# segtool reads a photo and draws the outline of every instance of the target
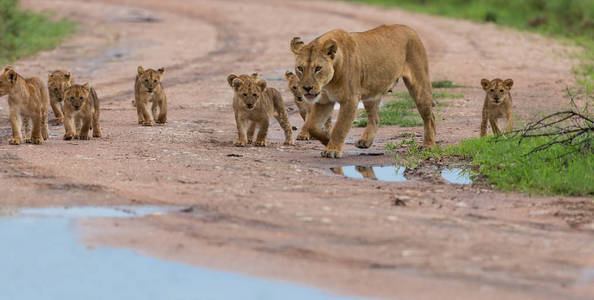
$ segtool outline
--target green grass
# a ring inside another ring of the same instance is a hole
[[[591,92],[594,84],[594,0],[527,0],[523,1],[513,0],[347,0],[353,2],[360,2],[377,5],[398,7],[412,11],[481,22],[491,22],[515,28],[534,32],[569,40],[574,44],[584,49],[583,53],[578,55],[580,62],[575,71],[579,82]]]
[[[416,109],[416,106],[412,98],[408,92],[401,92],[393,95],[397,100],[386,102],[388,103],[383,104],[380,110],[380,126],[386,126],[397,125],[401,127],[411,127],[423,125],[422,119]],[[455,94],[439,92],[433,94],[434,99],[449,98],[449,99],[462,98],[463,94]],[[353,125],[356,127],[365,127],[367,124],[367,116],[365,111],[362,111],[359,116],[355,121]],[[444,106],[445,104],[439,102],[438,106]]]
[[[414,140],[409,141],[405,140],[401,145],[407,146],[408,151],[406,155],[405,164],[414,167],[416,163],[430,157],[442,158],[453,157],[468,159],[474,166],[478,167],[481,175],[496,188],[507,191],[517,191],[540,195],[594,196],[594,153],[587,150],[583,153],[576,151],[578,147],[556,145],[546,150],[527,155],[534,148],[547,142],[549,138],[539,138],[525,139],[520,143],[517,137],[502,137],[498,138],[490,137],[465,140],[456,145],[449,146],[442,148],[438,147],[428,150],[419,150]],[[396,145],[390,145],[389,149],[394,149]],[[585,137],[592,139],[591,135]]]
[[[432,84],[432,88],[459,88],[464,86],[457,85],[452,82],[453,81],[447,80],[440,80],[438,81],[433,81]]]
[[[53,48],[60,44],[63,39],[74,32],[75,28],[75,23],[67,20],[60,20],[56,21],[50,20],[49,16],[35,13],[19,9],[17,0],[0,0],[0,66],[23,57],[31,55],[39,51]]]

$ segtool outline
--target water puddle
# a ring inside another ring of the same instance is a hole
[[[79,242],[75,232],[77,220],[84,218],[94,218],[113,217],[120,218],[139,217],[160,213],[172,212],[170,207],[86,207],[25,209],[0,218],[0,271],[1,299],[22,300],[53,299],[84,299],[89,300],[112,299],[142,300],[153,299],[207,299],[211,300],[244,299],[356,299],[329,295],[319,290],[298,285],[270,280],[254,278],[237,274],[193,267],[185,264],[166,261],[141,255],[131,250],[106,247],[89,247]]]
[[[348,178],[363,179],[369,179],[390,182],[403,182],[407,180],[404,176],[404,172],[406,168],[399,166],[345,166],[341,167],[337,167],[331,168],[332,172],[336,174],[344,176]]]
[[[335,174],[349,178],[358,179],[368,179],[389,182],[403,182],[416,177],[413,175],[406,175],[410,178],[405,177],[406,167],[402,166],[343,166],[339,167],[334,167],[329,169]],[[439,176],[448,183],[455,184],[472,184],[471,175],[469,171],[461,168],[445,168],[440,171]]]

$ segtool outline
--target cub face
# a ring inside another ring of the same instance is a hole
[[[482,88],[486,91],[488,102],[498,105],[504,102],[504,101],[509,95],[509,93],[513,85],[513,80],[511,79],[502,80],[497,78],[491,81],[487,79],[482,79],[481,84]]]
[[[56,71],[48,73],[48,87],[49,91],[57,100],[59,102],[63,101],[64,96],[64,92],[67,88],[71,86],[73,82],[73,79],[70,72],[60,70],[56,70]]]
[[[9,93],[17,78],[17,73],[10,67],[6,67],[2,72],[2,74],[0,74],[0,97],[5,95]]]
[[[267,84],[265,80],[257,80],[258,73],[255,73],[251,75],[239,75],[231,74],[226,78],[229,84],[233,89],[235,93],[236,97],[240,99],[242,103],[248,110],[252,110],[257,104],[266,88]]]
[[[301,88],[300,90],[300,82],[298,77],[293,73],[289,71],[288,70],[285,74],[285,78],[287,82],[288,86],[289,89],[294,96],[296,101],[301,102],[305,101],[304,100],[304,96],[302,90]]]
[[[160,85],[162,77],[165,71],[163,67],[156,70],[150,69],[144,70],[142,66],[139,66],[137,70],[138,74],[137,76],[140,83],[141,90],[146,92],[151,93]]]
[[[334,73],[334,61],[336,57],[338,49],[337,43],[331,39],[321,42],[313,42],[307,45],[304,44],[299,37],[295,37],[291,42],[291,50],[295,56],[295,73],[300,83],[298,86],[305,99],[310,102],[317,102],[319,98],[322,89],[332,80]]]
[[[64,98],[66,102],[71,104],[74,110],[77,111],[81,110],[88,106],[92,106],[90,98],[90,88],[88,82],[83,85],[73,85],[65,90],[64,94]]]

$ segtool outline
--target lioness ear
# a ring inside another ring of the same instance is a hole
[[[165,69],[166,68],[162,67],[157,70],[162,76],[164,74],[165,70]]]
[[[337,49],[337,44],[335,40],[329,39],[324,44],[323,50],[325,54],[326,54],[332,59],[334,59],[336,55]]]
[[[138,66],[137,71],[139,75],[143,73],[144,71],[144,70],[142,66]]]
[[[267,84],[265,80],[261,80],[257,82],[258,87],[260,88],[262,92],[266,89]]]
[[[89,83],[88,82],[82,85],[84,86],[81,86],[85,89],[89,90]]]
[[[285,79],[288,80],[290,80],[291,77],[296,75],[290,71],[286,71],[285,75]]]
[[[229,74],[227,78],[228,84],[232,87],[234,87],[233,83],[234,79],[238,78],[238,76],[234,74],[230,74],[230,76]]]
[[[513,85],[513,80],[511,79],[507,79],[503,82],[504,85],[507,89],[511,89]]]
[[[486,91],[489,87],[490,81],[487,79],[482,79],[481,81],[481,85],[484,90]]]
[[[304,42],[302,41],[300,37],[294,37],[291,42],[290,47],[291,51],[295,54],[298,54],[299,50],[304,46]]]

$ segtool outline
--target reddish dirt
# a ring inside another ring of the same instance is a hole
[[[419,140],[423,128],[381,128],[372,149],[360,151],[352,145],[363,129],[351,130],[343,160],[322,159],[318,156],[323,147],[317,142],[298,142],[294,147],[282,146],[282,132],[274,120],[267,148],[237,148],[232,145],[236,132],[231,105],[232,92],[225,80],[227,74],[259,72],[271,85],[281,90],[291,110],[290,120],[297,128],[302,124],[281,76],[293,65],[288,45],[294,35],[308,40],[335,27],[357,32],[385,23],[405,23],[418,31],[428,50],[432,80],[447,79],[468,87],[452,90],[465,94],[463,99],[445,99],[451,105],[441,108],[437,132],[438,142],[447,144],[478,135],[483,92],[479,87],[480,78],[513,77],[514,111],[521,120],[566,106],[565,87],[573,85],[569,49],[549,39],[487,25],[420,15],[397,10],[326,1],[162,1],[158,0],[22,1],[29,8],[68,17],[80,23],[78,33],[56,49],[13,63],[21,74],[46,78],[47,70],[69,69],[79,82],[91,81],[101,97],[104,138],[87,141],[62,141],[62,126],[51,126],[51,139],[42,145],[9,146],[8,102],[0,103],[0,207],[75,205],[154,204],[192,207],[184,212],[124,220],[87,220],[79,224],[87,244],[134,248],[146,254],[202,266],[298,282],[345,294],[390,299],[592,299],[594,295],[594,205],[591,198],[539,197],[494,191],[478,186],[466,187],[435,181],[413,181],[397,183],[345,179],[332,173],[328,168],[341,165],[393,164],[391,155],[371,156],[359,154],[382,152],[387,143],[402,141],[401,133],[414,133]],[[131,104],[136,66],[167,67],[164,84],[169,101],[169,124],[144,128],[136,124],[136,113]]]

